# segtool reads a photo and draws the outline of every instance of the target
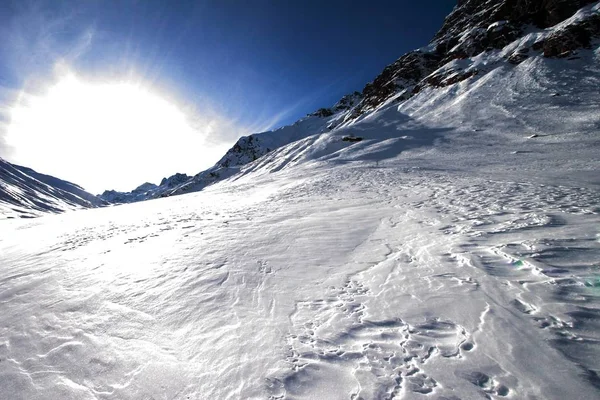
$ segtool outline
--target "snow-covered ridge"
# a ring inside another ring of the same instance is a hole
[[[108,203],[85,191],[78,185],[47,175],[41,174],[29,168],[12,164],[0,158],[0,219],[20,217],[36,217],[49,212],[56,213],[83,208],[91,208],[105,205]]]
[[[545,1],[511,0],[469,0],[459,3],[446,19],[444,24],[429,45],[406,54],[390,65],[372,82],[368,84],[363,91],[364,99],[347,119],[354,119],[377,108],[389,100],[404,101],[418,93],[425,87],[446,87],[484,72],[470,67],[473,58],[503,49],[523,37],[535,32],[536,40],[506,55],[506,61],[517,64],[528,57],[569,57],[580,48],[590,48],[592,41],[600,36],[600,15],[597,1],[584,0],[576,1],[551,0]]]

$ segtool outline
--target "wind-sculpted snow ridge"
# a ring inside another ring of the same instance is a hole
[[[96,207],[105,205],[107,203],[87,192],[77,185],[48,175],[41,174],[29,168],[12,164],[0,158],[0,219],[25,218],[37,217],[49,213],[58,213],[71,210]]]

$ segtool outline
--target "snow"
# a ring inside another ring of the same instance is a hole
[[[11,399],[388,399],[595,399],[600,394],[600,220],[599,99],[600,53],[597,48],[578,52],[579,59],[548,59],[533,55],[515,67],[505,62],[503,51],[492,51],[462,62],[486,72],[445,88],[428,88],[403,103],[389,102],[355,122],[346,122],[330,132],[327,120],[309,116],[293,127],[263,136],[279,147],[247,165],[236,165],[235,174],[199,192],[133,204],[0,223],[0,379],[3,395]],[[343,142],[343,136],[363,137],[359,143]]]
[[[488,26],[487,31],[497,32],[502,30],[502,29],[508,22],[509,21],[501,20],[493,23]]]

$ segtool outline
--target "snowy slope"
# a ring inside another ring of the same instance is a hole
[[[232,163],[210,172],[229,172],[199,192],[120,206],[25,220],[2,221],[0,240],[0,378],[2,394],[12,399],[482,399],[597,399],[600,395],[600,143],[600,47],[597,39],[568,57],[554,58],[532,51],[516,65],[505,58],[520,44],[551,35],[559,28],[531,29],[506,45],[462,60],[452,60],[431,72],[447,73],[446,64],[480,71],[467,79],[444,86],[425,85],[399,102],[394,95],[347,118],[346,110],[327,116],[309,116],[296,126],[315,124],[302,132],[287,128],[288,139],[252,161],[251,152],[267,148],[249,144],[230,154]],[[597,2],[574,15],[571,22],[585,20],[599,9]]]
[[[84,208],[96,207],[107,204],[100,199],[85,191],[77,185],[48,175],[41,174],[29,168],[12,164],[0,158],[0,219],[20,217],[35,217],[49,213],[55,213]]]

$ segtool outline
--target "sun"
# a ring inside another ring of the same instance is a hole
[[[46,173],[80,182],[97,190],[116,188],[130,190],[142,183],[141,179],[156,181],[166,174],[177,172],[197,173],[204,167],[203,162],[209,157],[206,139],[216,124],[210,120],[194,124],[194,119],[184,112],[180,106],[141,84],[129,81],[115,81],[107,82],[87,81],[69,72],[39,95],[22,94],[12,109],[7,138],[8,142],[15,150],[17,161]]]

